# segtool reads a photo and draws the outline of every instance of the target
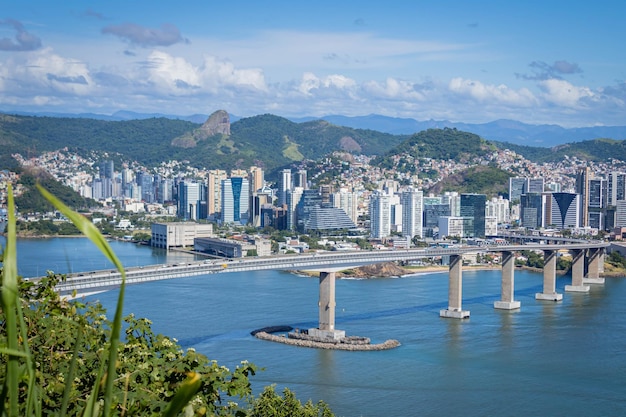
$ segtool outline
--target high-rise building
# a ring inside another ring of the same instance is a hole
[[[221,220],[223,224],[234,223],[243,225],[248,223],[249,209],[249,185],[247,177],[233,177],[223,180],[221,190],[222,197],[221,216]]]
[[[530,178],[528,179],[527,188],[524,189],[524,193],[542,193],[545,191],[544,186],[544,178],[539,177],[537,178]]]
[[[412,239],[414,237],[423,238],[423,192],[420,190],[411,189],[402,193],[400,198],[402,207],[402,235]]]
[[[391,226],[390,209],[391,207],[389,195],[378,192],[371,196],[369,207],[370,217],[370,233],[373,238],[383,238],[389,236],[391,232]]]
[[[521,196],[520,201],[520,225],[527,228],[538,228],[545,227],[544,218],[544,206],[545,196],[538,193],[526,193]]]
[[[505,199],[501,196],[497,197],[494,197],[486,202],[486,216],[496,217],[498,224],[506,223],[510,223],[510,207],[509,200]]]
[[[588,205],[589,209],[596,208],[605,208],[607,205],[607,181],[602,178],[591,178],[589,181],[589,194]]]
[[[100,163],[99,168],[99,176],[102,178],[107,178],[111,179],[114,178],[114,161],[108,160]]]
[[[576,228],[580,227],[581,209],[580,194],[574,193],[551,193],[551,225],[559,229]]]
[[[442,204],[448,204],[450,207],[450,216],[460,216],[460,195],[456,192],[445,192],[442,198]]]
[[[301,187],[305,190],[308,189],[307,178],[307,171],[303,169],[299,169],[294,179],[294,186]]]
[[[178,204],[177,211],[178,217],[188,220],[196,220],[206,218],[206,198],[207,188],[205,184],[196,182],[186,181],[181,181],[178,185]]]
[[[528,187],[528,178],[524,177],[510,177],[509,180],[509,200],[512,202],[519,202],[521,195],[525,193],[525,192]]]
[[[439,217],[450,217],[450,204],[425,204],[424,209],[423,232],[425,236],[433,236],[434,229],[439,227]]]
[[[158,188],[157,201],[162,204],[169,201],[173,201],[173,179],[162,179],[159,181]]]
[[[260,190],[263,188],[265,182],[264,177],[264,172],[262,168],[254,166],[251,166],[249,172],[250,170],[249,176],[250,190],[251,194]]]
[[[305,192],[305,190],[301,187],[295,187],[286,191],[287,197],[287,230],[294,230],[298,228],[299,212],[299,207],[301,207],[301,201]],[[314,194],[318,194],[315,191]],[[312,190],[306,190],[309,191],[314,191]]]
[[[220,217],[222,202],[222,181],[228,178],[226,171],[220,170],[210,170],[208,174],[207,189],[207,207],[208,217],[212,219],[216,219]]]
[[[280,206],[287,204],[287,191],[292,189],[292,177],[290,169],[285,169],[281,172],[281,176],[279,180],[277,196],[278,197],[278,201],[277,205]]]
[[[485,238],[485,221],[486,199],[486,195],[482,194],[461,194],[461,200],[460,211],[461,217],[472,218],[473,220],[473,230],[468,234],[466,230],[466,236],[480,238]]]
[[[356,224],[358,220],[358,193],[352,192],[345,188],[341,188],[339,192],[333,194],[333,199],[332,197],[334,207],[343,209],[350,219]]]
[[[591,171],[589,167],[583,167],[578,170],[576,178],[576,191],[580,196],[580,226],[584,227],[588,226],[589,198],[590,198],[589,183],[591,176]]]
[[[461,238],[466,237],[473,237],[473,219],[469,217],[451,216],[441,216],[439,219],[439,238],[452,237],[457,237]]]
[[[616,206],[618,200],[626,200],[626,173],[614,171],[615,172],[610,172],[607,176],[607,206]]]

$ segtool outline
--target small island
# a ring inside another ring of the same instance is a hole
[[[256,330],[250,333],[255,337],[264,340],[302,347],[336,350],[361,351],[378,351],[391,349],[400,346],[400,342],[394,339],[390,339],[382,343],[372,344],[369,338],[357,336],[347,336],[337,339],[325,339],[312,335],[306,330],[293,329],[291,326],[273,326]]]

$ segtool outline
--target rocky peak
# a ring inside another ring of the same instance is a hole
[[[211,114],[205,123],[201,126],[200,130],[207,136],[212,136],[216,134],[230,135],[230,121],[229,114],[224,110],[218,110]]]

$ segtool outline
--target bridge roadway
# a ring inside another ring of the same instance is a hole
[[[430,257],[449,256],[449,308],[440,312],[440,317],[469,318],[469,311],[462,310],[462,254],[474,252],[502,252],[502,299],[494,303],[494,308],[512,310],[520,307],[519,301],[514,301],[514,253],[526,250],[539,250],[544,252],[544,291],[536,295],[537,300],[560,301],[563,295],[555,292],[557,252],[568,251],[573,254],[572,275],[572,285],[566,286],[565,291],[587,292],[589,288],[585,283],[604,283],[598,276],[603,264],[605,248],[609,246],[606,242],[575,242],[555,244],[537,243],[519,245],[469,246],[447,248],[439,247],[377,251],[341,251],[294,255],[279,255],[268,257],[255,257],[236,259],[224,259],[126,268],[126,285],[155,281],[219,273],[240,272],[260,270],[285,270],[320,271],[319,294],[319,328],[309,330],[320,337],[335,339],[343,337],[346,333],[335,329],[335,272],[369,264],[398,261],[412,261]],[[118,270],[101,270],[68,274],[66,281],[58,285],[57,289],[62,296],[71,296],[75,292],[77,296],[86,295],[115,289],[121,285],[122,277]]]

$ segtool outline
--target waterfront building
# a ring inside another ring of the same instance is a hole
[[[370,220],[370,234],[372,238],[376,238],[378,239],[388,237],[391,233],[391,208],[390,197],[388,194],[384,194],[380,192],[376,192],[371,197],[369,206]]]
[[[439,218],[446,216],[451,216],[450,208],[450,204],[424,204],[423,227],[423,232],[425,236],[432,237],[435,229],[439,227]]]
[[[486,202],[486,216],[492,216],[497,218],[498,223],[510,223],[510,205],[509,200],[502,197],[502,196],[492,198]]]
[[[581,209],[580,194],[574,193],[551,193],[551,226],[561,229],[577,228],[580,227]]]
[[[221,222],[224,224],[234,223],[244,225],[248,223],[249,211],[249,185],[247,177],[232,177],[221,181],[222,206],[221,207]]]
[[[319,196],[316,190],[306,190],[307,197],[305,202],[303,204],[302,202],[305,191],[302,187],[293,187],[295,188],[286,190],[287,208],[287,230],[294,230],[298,228],[298,223],[299,219],[303,218],[302,211],[300,208],[303,205],[307,205],[307,209],[310,205],[310,198],[318,199]]]
[[[151,226],[151,238],[150,242],[153,247],[168,249],[174,247],[190,247],[194,245],[194,239],[202,237],[211,237],[213,234],[213,224],[202,224],[190,222],[174,222],[172,223],[153,223]]]
[[[457,237],[461,238],[468,237],[473,237],[467,232],[473,231],[473,218],[456,216],[440,216],[438,225],[440,238],[453,237]]]
[[[486,195],[482,194],[461,194],[461,202],[460,211],[461,217],[472,218],[473,220],[473,231],[466,230],[466,235],[470,237],[483,238],[485,237],[485,221],[486,199]]]
[[[307,215],[303,220],[303,232],[316,231],[349,230],[357,228],[355,224],[342,209],[334,207],[322,207],[315,205],[309,209]]]
[[[414,189],[410,189],[410,190],[403,192],[400,197],[402,208],[402,235],[411,239],[414,237],[423,238],[423,191]]]
[[[342,209],[355,224],[358,222],[358,193],[352,192],[345,188],[341,188],[338,192],[334,193],[332,199],[333,207]]]
[[[544,209],[545,195],[537,193],[528,193],[522,195],[520,199],[520,225],[527,228],[537,229],[545,226]]]
[[[188,220],[206,219],[207,215],[207,205],[206,201],[207,193],[206,184],[193,181],[181,181],[178,185],[178,202],[177,211],[178,217]]]
[[[254,192],[251,198],[251,203],[249,208],[250,216],[250,224],[256,227],[264,227],[265,225],[269,226],[271,223],[265,223],[262,218],[262,208],[267,206],[271,206],[271,194],[260,192]]]
[[[580,227],[586,227],[588,226],[589,194],[589,183],[591,175],[591,171],[589,167],[583,167],[578,170],[576,178],[575,187],[575,192],[580,195],[579,201],[580,200],[579,204],[581,205],[580,210]]]
[[[250,256],[250,253],[256,252],[256,256],[267,256],[271,255],[271,241],[264,239],[255,239],[251,241],[219,238],[213,237],[198,237],[193,240],[194,251],[206,253],[222,257],[233,258],[240,258]]]
[[[488,236],[497,236],[498,232],[498,221],[497,217],[493,216],[485,216],[485,235]]]

